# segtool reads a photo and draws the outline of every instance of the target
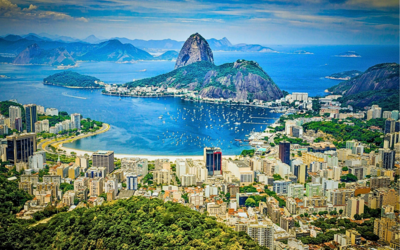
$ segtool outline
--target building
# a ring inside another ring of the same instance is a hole
[[[334,237],[334,241],[338,243],[342,249],[343,248],[346,247],[351,244],[351,239],[347,236],[344,234],[335,234]]]
[[[307,197],[320,196],[322,195],[322,185],[320,184],[307,183],[306,186],[306,195]]]
[[[298,138],[302,138],[303,134],[303,127],[301,126],[293,126],[292,129],[292,136]]]
[[[31,195],[33,195],[33,183],[29,182],[21,182],[23,181],[19,182],[19,189],[23,190],[30,194]]]
[[[19,117],[15,119],[15,128],[17,131],[22,132],[22,119],[23,118]]]
[[[371,109],[367,111],[367,120],[379,118],[381,118],[382,114],[382,109],[377,105],[372,105]]]
[[[24,162],[28,163],[29,159],[29,156],[32,156],[36,151],[37,147],[36,140],[36,135],[33,133],[26,133],[18,135],[16,134],[9,136],[6,137],[7,142],[6,155],[6,159],[11,163],[15,164],[20,162]]]
[[[47,108],[46,111],[46,116],[58,116],[59,114],[58,110],[55,108]]]
[[[274,230],[273,225],[269,225],[260,223],[256,224],[249,224],[247,227],[247,234],[255,241],[260,245],[263,246],[267,247],[269,249],[274,249]]]
[[[80,167],[76,165],[71,166],[68,170],[68,178],[73,179],[71,180],[75,180],[78,177],[80,177]]]
[[[399,111],[397,110],[393,110],[391,113],[391,118],[396,121],[399,119]]]
[[[287,194],[288,192],[288,188],[291,183],[290,181],[278,180],[280,181],[274,181],[273,184],[273,191],[278,194]]]
[[[92,166],[95,167],[105,167],[106,169],[106,174],[108,174],[114,171],[114,152],[112,151],[98,151],[95,153],[93,153],[92,158]]]
[[[291,183],[293,184],[289,184],[288,189],[288,197],[297,198],[302,199],[304,196],[304,186],[301,184],[297,184]]]
[[[301,240],[294,238],[289,238],[288,241],[288,245],[289,249],[304,250],[309,250],[309,246],[307,244],[303,244]]]
[[[170,171],[163,169],[159,170],[155,170],[153,173],[153,180],[155,184],[165,184],[169,185],[171,181],[171,176]]]
[[[354,175],[356,176],[358,180],[363,180],[366,175],[364,167],[360,166],[350,166],[349,168],[348,166],[349,172],[349,173]]]
[[[118,193],[118,183],[117,179],[113,177],[109,177],[107,181],[105,181],[104,186],[104,192],[106,193],[113,192],[114,194],[114,198]]]
[[[35,104],[24,105],[25,109],[26,127],[28,133],[35,132],[35,124],[38,120],[37,112],[37,108]]]
[[[394,168],[395,160],[395,151],[393,150],[384,150],[383,152],[382,167],[386,169],[392,169]]]
[[[374,189],[382,188],[387,187],[389,187],[390,183],[390,177],[386,176],[381,176],[377,177],[372,177],[368,180],[370,180],[370,187]]]
[[[27,182],[32,183],[33,186],[36,187],[38,182],[39,182],[39,176],[37,175],[21,175],[20,178],[20,182]]]
[[[354,215],[356,214],[361,215],[363,212],[364,214],[364,199],[363,199],[360,197],[352,197],[347,201],[346,210],[346,214],[349,218],[354,219]]]
[[[360,245],[361,241],[361,234],[356,231],[357,230],[351,229],[350,230],[346,230],[346,235],[350,240],[350,245]]]
[[[185,174],[187,175],[182,175],[181,178],[181,182],[183,187],[192,186],[196,185],[196,177],[195,175]]]
[[[208,147],[204,148],[204,159],[205,165],[210,176],[215,175],[222,175],[222,153],[220,148],[216,147]]]
[[[280,142],[279,147],[279,158],[282,162],[283,163],[290,165],[290,143],[288,142]]]
[[[72,129],[82,130],[81,129],[81,115],[77,113],[73,113],[75,114],[71,114],[71,115]]]
[[[98,196],[103,193],[104,193],[104,178],[100,177],[96,177],[89,180],[89,188],[90,196]]]
[[[296,176],[299,183],[305,183],[307,179],[308,175],[308,166],[304,164],[299,164],[301,165],[294,165],[293,168],[293,174]]]
[[[127,174],[126,176],[127,190],[137,190],[138,188],[138,176],[136,175],[131,174]]]
[[[293,217],[287,216],[282,216],[280,219],[280,225],[285,231],[289,232],[289,229],[295,226],[294,220]]]
[[[384,132],[385,134],[390,133],[394,133],[395,131],[395,120],[394,120],[390,118],[386,120],[385,123]]]
[[[328,192],[328,198],[329,202],[333,204],[333,206],[335,206],[346,205],[347,201],[352,197],[354,197],[354,190],[350,189],[336,189]]]
[[[16,129],[19,131],[21,131],[22,130],[18,130],[18,129],[15,124],[16,120],[17,119],[22,117],[21,114],[21,108],[17,106],[10,106],[9,108],[9,112],[10,124],[12,129]]]
[[[33,155],[29,156],[28,159],[29,168],[37,172],[42,169],[44,168],[44,164],[46,161],[46,153],[43,151],[37,151],[39,152],[34,152]]]
[[[171,168],[171,161],[170,163],[169,159],[156,159],[155,162],[155,170],[159,170],[164,169],[169,171]]]
[[[392,238],[392,234],[393,232],[391,229],[397,224],[395,220],[388,218],[376,218],[374,221],[374,234],[378,235],[380,240],[387,241],[385,242],[390,242]]]

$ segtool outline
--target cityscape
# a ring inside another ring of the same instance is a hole
[[[241,3],[218,1],[214,3],[159,1],[123,3],[73,3],[69,5],[48,3],[4,0],[0,5],[0,22],[6,24],[0,32],[0,249],[228,249],[323,250],[400,249],[400,88],[398,31],[399,7],[398,3],[343,1],[324,3]],[[133,23],[140,17],[138,25],[161,34],[150,36],[134,27],[128,28],[136,34],[122,35],[128,21]],[[271,18],[270,30],[283,30],[275,40],[258,32],[264,29],[266,17]],[[243,37],[226,30],[236,43],[232,43],[225,37],[219,40],[211,37],[223,35],[227,26],[243,31]],[[246,21],[247,14],[262,24],[258,31]],[[357,24],[353,23],[355,10],[365,20]],[[330,27],[340,38],[334,39],[323,30]],[[57,31],[49,23],[61,28],[67,23],[75,27]],[[318,7],[330,11],[331,18],[317,11]],[[351,24],[358,27],[362,35],[347,28]],[[299,45],[284,42],[291,38],[300,40]],[[149,24],[153,22],[163,23],[164,30]],[[387,18],[379,17],[372,10],[392,16]],[[300,14],[297,5],[311,9]],[[312,42],[308,35],[313,33],[318,41]],[[158,15],[166,13],[170,16],[160,20]],[[110,22],[102,17],[121,18]],[[322,20],[324,27],[310,20]],[[205,27],[191,22],[207,22]],[[192,8],[201,9],[202,14],[193,12]],[[255,7],[260,9],[256,13],[248,12]],[[375,27],[377,21],[387,25]],[[174,19],[185,19],[184,25]],[[35,28],[31,23],[44,24]],[[188,12],[197,18],[187,18]],[[373,27],[368,32],[363,25]]]

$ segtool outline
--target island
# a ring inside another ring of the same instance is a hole
[[[72,88],[93,89],[97,89],[104,88],[104,83],[102,82],[98,79],[94,77],[86,75],[83,75],[76,72],[68,71],[62,71],[64,72],[57,73],[44,78],[43,83],[43,84],[48,85],[59,86],[61,87]]]
[[[353,51],[346,51],[348,52],[341,53],[337,55],[334,56],[337,57],[348,57],[355,58],[360,57],[362,56],[358,54]]]
[[[362,74],[362,72],[357,70],[349,70],[351,71],[346,71],[338,73],[335,73],[328,76],[325,76],[326,79],[336,80],[340,80],[344,81],[349,80],[354,77],[358,76],[358,75]]]
[[[309,54],[310,55],[315,53],[303,50],[296,50],[298,51],[294,51],[293,54]]]

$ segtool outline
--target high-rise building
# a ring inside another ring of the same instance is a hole
[[[106,174],[108,174],[114,171],[114,152],[112,151],[100,151],[100,150],[95,153],[93,153],[92,158],[92,166],[95,167],[105,167],[106,169]]]
[[[290,184],[292,183],[289,181],[279,180],[281,181],[274,181],[273,184],[273,191],[278,194],[287,194],[288,192],[289,183]]]
[[[307,197],[320,196],[322,195],[322,185],[320,184],[307,183],[306,186],[306,195]]]
[[[284,163],[290,165],[290,143],[288,142],[280,142],[279,147],[279,159]]]
[[[127,189],[130,190],[137,190],[138,188],[138,180],[137,175],[129,174],[126,175]]]
[[[394,120],[390,118],[386,120],[385,123],[384,132],[385,134],[390,133],[396,132],[395,131],[395,120]]]
[[[155,170],[153,173],[153,179],[156,184],[170,184],[171,178],[171,176],[170,171],[163,169],[159,170]]]
[[[182,175],[181,178],[181,182],[183,187],[191,186],[196,185],[196,177],[195,175],[187,174],[186,175]]]
[[[396,121],[399,119],[399,111],[397,110],[393,110],[391,113],[391,118]]]
[[[289,184],[288,189],[288,197],[290,197],[302,199],[304,196],[304,186],[301,184],[296,184],[292,183],[294,184]]]
[[[222,153],[220,148],[216,147],[207,147],[205,148],[204,149],[204,160],[208,173],[208,175],[222,175]]]
[[[390,111],[384,111],[382,115],[382,118],[385,119],[391,118],[391,116],[392,112]]]
[[[14,123],[15,125],[15,129],[20,132],[23,130],[22,125],[22,119],[23,118],[20,117],[16,118]]]
[[[351,197],[347,202],[346,209],[346,213],[349,218],[354,219],[354,215],[356,214],[361,215],[363,212],[364,214],[364,199],[360,197]]]
[[[26,162],[26,164],[29,160],[29,156],[32,156],[36,150],[37,145],[36,144],[36,135],[33,133],[26,133],[24,134],[7,136],[6,138],[7,142],[6,155],[7,161],[9,161],[14,164],[21,162]]]
[[[71,121],[73,125],[73,129],[75,129],[80,130],[81,128],[80,114],[76,113],[72,114],[71,115]]]
[[[21,108],[17,106],[10,106],[9,109],[9,116],[11,124],[11,128],[14,129],[16,129],[15,122],[17,118],[21,118],[22,117],[21,114]]]
[[[255,241],[260,245],[263,246],[267,247],[269,249],[274,249],[274,229],[272,225],[259,223],[260,224],[249,224],[247,228],[247,234]]]
[[[395,151],[393,150],[386,150],[384,151],[383,152],[382,167],[386,169],[392,169],[394,168],[395,160]]]
[[[24,106],[25,108],[26,126],[27,132],[35,132],[35,123],[36,123],[38,119],[37,114],[37,109],[35,104],[29,104]]]
[[[89,180],[90,197],[91,196],[98,196],[104,192],[104,178],[100,177],[96,177]]]
[[[308,175],[308,166],[304,164],[299,164],[301,165],[294,165],[293,170],[294,175],[295,175],[300,183],[305,183],[307,179]]]

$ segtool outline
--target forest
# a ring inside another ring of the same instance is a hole
[[[91,88],[101,88],[104,87],[95,82],[99,82],[100,80],[94,77],[80,74],[75,72],[69,71],[62,71],[64,72],[57,73],[44,78],[43,83],[53,85],[67,87]]]

